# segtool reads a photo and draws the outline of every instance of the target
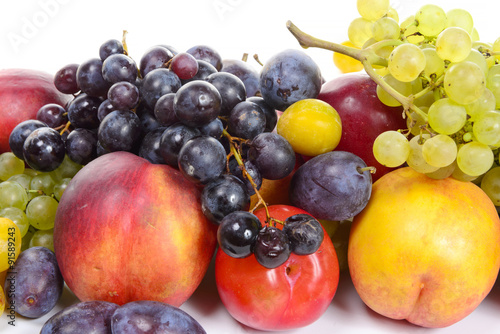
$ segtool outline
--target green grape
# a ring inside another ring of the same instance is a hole
[[[383,16],[389,11],[390,7],[390,0],[357,0],[357,9],[360,15],[365,19],[369,21],[375,21]]]
[[[422,154],[424,159],[429,165],[434,166],[439,168],[448,166],[455,161],[457,154],[457,147],[455,141],[450,137],[446,135],[439,134],[430,138],[426,140],[422,146]]]
[[[62,195],[68,186],[68,185],[71,180],[71,178],[65,178],[55,184],[53,193],[54,193],[56,200],[60,201]]]
[[[416,136],[420,134],[422,130],[422,127],[426,125],[427,121],[423,117],[421,114],[414,112],[416,111],[410,111],[410,116],[406,118],[407,127],[412,135]],[[422,112],[427,113],[428,108],[426,107],[419,107]]]
[[[432,166],[427,163],[424,158],[422,152],[422,148],[423,144],[426,140],[430,138],[430,134],[423,134],[422,136],[418,135],[414,137],[409,141],[410,147],[410,153],[406,161],[409,167],[420,173],[430,173],[436,171],[439,167]]]
[[[496,101],[495,97],[491,91],[487,88],[485,88],[483,93],[481,97],[472,103],[465,106],[467,113],[471,118],[473,120],[479,115],[483,112],[488,111],[494,110],[496,107]]]
[[[425,75],[431,77],[429,76],[434,75],[437,77],[441,76],[444,72],[445,66],[444,62],[438,55],[434,48],[424,48],[422,51],[426,59],[425,63],[425,67],[423,71]]]
[[[459,168],[455,168],[451,176],[453,178],[460,181],[467,182],[473,181],[479,178],[477,177],[479,176],[472,176],[465,173]]]
[[[464,61],[469,61],[479,66],[479,67],[483,72],[485,77],[487,76],[489,68],[489,66],[487,62],[485,57],[477,50],[475,49],[471,49],[471,51]]]
[[[426,64],[426,59],[422,50],[414,44],[405,43],[396,47],[391,53],[388,62],[388,69],[392,76],[399,81],[404,82],[410,82],[416,79],[424,69]]]
[[[473,132],[474,136],[478,142],[487,145],[497,145],[500,141],[500,112],[493,110],[483,112],[478,116],[476,118],[473,124]]]
[[[476,42],[480,40],[480,37],[478,32],[476,28],[474,26],[470,34],[472,42]]]
[[[414,25],[410,25],[405,29],[404,30],[403,34],[407,42],[413,44],[418,45],[424,41],[425,37],[418,32],[418,28]]]
[[[33,247],[40,246],[45,247],[49,249],[54,252],[53,230],[54,229],[49,229],[51,230],[39,230],[35,231],[35,232],[30,239],[29,243],[29,247]]]
[[[443,98],[434,102],[430,107],[428,111],[428,122],[432,129],[438,133],[450,135],[455,133],[461,129],[466,123],[467,114],[464,106],[458,104],[448,98]]]
[[[473,31],[474,26],[473,19],[471,14],[465,10],[461,9],[450,9],[446,14],[447,20],[446,27],[457,27],[461,28],[470,33]]]
[[[26,234],[22,238],[22,242],[21,251],[23,251],[29,248],[30,241],[32,237],[37,230],[32,226],[30,225],[28,230]]]
[[[42,230],[47,230],[53,228],[55,219],[56,212],[58,205],[58,203],[52,196],[43,195],[35,198],[31,200],[28,204],[26,208],[26,214],[31,225],[36,228]]]
[[[493,52],[500,52],[500,37],[496,39],[492,45],[491,48]],[[500,60],[500,53],[499,55],[495,55],[496,59]]]
[[[399,22],[399,15],[396,9],[392,7],[389,7],[389,9],[387,13],[386,12],[386,16],[391,18],[395,20],[397,22]]]
[[[15,207],[25,211],[26,206],[28,202],[28,196],[26,191],[19,183],[12,181],[4,181],[0,183],[0,209],[11,207]]]
[[[7,180],[9,181],[13,181],[18,183],[22,186],[27,190],[31,189],[30,188],[30,185],[32,178],[33,177],[27,174],[23,173],[21,174],[17,174],[12,176]]]
[[[79,164],[78,164],[73,161],[66,155],[65,156],[62,163],[61,164],[56,170],[49,172],[53,179],[56,182],[64,178],[71,178],[84,166]]]
[[[399,39],[400,33],[400,28],[398,23],[393,19],[389,17],[382,17],[373,23],[372,30],[372,35],[375,40],[380,41],[390,39]]]
[[[408,82],[402,82],[394,78],[391,74],[386,74],[388,75],[383,76],[383,80],[393,88],[397,91],[404,96],[409,96],[412,92],[412,84]],[[380,101],[384,104],[388,106],[396,107],[401,105],[395,98],[391,96],[381,87],[377,85],[376,92],[378,97]]]
[[[483,174],[487,172],[491,167],[493,165],[494,157],[493,153],[489,146],[476,141],[472,141],[461,146],[458,151],[457,156],[457,165],[465,175],[466,174],[472,176],[478,176]]]
[[[7,207],[9,208],[4,208],[0,210],[0,217],[3,217],[8,218],[14,222],[18,227],[21,233],[21,237],[24,237],[28,231],[30,225],[28,221],[27,217],[24,211],[18,208],[12,207]]]
[[[12,152],[5,152],[0,155],[0,181],[4,181],[8,179],[12,176],[18,174],[23,174],[25,167],[24,161],[15,156]]]
[[[33,177],[30,183],[30,190],[38,190],[43,192],[44,194],[49,195],[53,193],[53,191],[55,183],[50,173],[40,173],[40,174]]]
[[[487,194],[494,204],[496,206],[500,206],[500,167],[495,167],[490,169],[487,173],[485,173],[481,180],[480,186],[483,191]]]
[[[352,44],[360,49],[372,36],[372,22],[361,17],[353,20],[350,24],[348,28],[348,37]]]
[[[410,153],[410,145],[407,138],[399,132],[395,131],[385,131],[376,138],[373,144],[373,150],[374,156],[379,163],[388,167],[397,167],[406,162]]]
[[[500,110],[500,64],[492,66],[491,66],[488,72],[488,74],[486,78],[486,88],[487,88],[491,91],[495,98],[496,102],[496,108]]]
[[[463,61],[469,54],[471,50],[472,46],[472,41],[470,36],[468,32],[461,28],[455,27],[450,27],[443,30],[438,36],[435,43],[437,53],[443,60],[447,60],[453,63],[457,63]]]
[[[35,170],[30,168],[26,168],[24,172],[24,174],[26,174],[32,177],[33,177],[41,173],[41,172]]]
[[[469,61],[464,61],[462,62],[456,63],[449,67],[444,77],[444,88],[445,92],[449,98],[458,103],[464,105],[470,104],[481,97],[486,86],[485,75],[479,66]]]
[[[456,162],[453,163],[445,167],[440,168],[435,171],[430,173],[426,173],[425,175],[433,179],[444,179],[451,176],[454,171],[456,168]]]
[[[417,22],[417,26],[418,32],[425,36],[431,37],[436,36],[446,27],[446,14],[442,8],[436,5],[428,4],[422,6],[419,10],[415,15],[415,21]]]

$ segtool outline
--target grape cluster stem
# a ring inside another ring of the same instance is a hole
[[[243,177],[247,179],[250,183],[258,199],[257,203],[254,207],[250,209],[250,212],[253,212],[258,206],[262,204],[265,210],[266,214],[266,222],[273,223],[274,227],[278,223],[284,225],[284,222],[271,217],[270,212],[269,214],[268,206],[260,193],[257,188],[257,186],[253,179],[246,169],[240,152],[239,147],[236,143],[237,141],[246,142],[244,139],[234,137],[229,134],[225,128],[222,135],[228,139],[231,153],[232,154],[228,156],[228,160],[231,155],[234,157],[242,171]]]
[[[426,121],[428,115],[412,103],[417,96],[412,95],[408,96],[404,96],[384,81],[382,77],[375,72],[374,65],[382,66],[386,67],[388,64],[386,59],[376,54],[376,51],[383,47],[393,45],[398,45],[403,42],[396,40],[386,40],[375,43],[364,49],[359,49],[323,40],[312,36],[304,32],[289,20],[286,24],[286,27],[297,40],[302,48],[306,49],[310,47],[315,47],[343,54],[361,62],[366,72],[372,79],[376,83],[401,104],[403,108],[403,118],[410,117],[409,110],[414,111]],[[432,89],[444,79],[440,77],[430,85],[425,92]]]

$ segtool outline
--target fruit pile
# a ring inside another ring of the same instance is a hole
[[[451,176],[459,180],[481,182],[482,176],[497,166],[500,143],[499,103],[500,99],[498,84],[500,38],[492,43],[481,41],[470,13],[462,9],[453,9],[446,12],[440,6],[432,4],[424,5],[413,15],[400,22],[397,11],[386,0],[368,1],[359,0],[357,5],[360,16],[352,21],[348,29],[349,43],[342,45],[319,40],[300,31],[293,23],[289,22],[288,27],[303,47],[319,47],[335,51],[335,59],[341,56],[350,58],[350,62],[336,62],[345,73],[363,68],[377,84],[377,94],[381,102],[389,106],[402,106],[407,126],[396,131],[392,130],[381,133],[373,144],[373,153],[379,163],[390,167],[409,166],[418,172],[437,179]],[[494,189],[494,177],[488,177],[482,186],[495,202],[499,195]]]
[[[360,16],[348,26],[349,43],[337,44],[315,39],[288,22],[287,27],[303,47],[320,47],[334,51],[334,62],[346,72],[363,70],[367,73],[345,74],[326,83],[316,62],[304,51],[288,48],[267,59],[258,73],[243,60],[224,60],[214,47],[198,44],[181,53],[170,45],[154,45],[136,61],[129,55],[125,31],[122,40],[110,39],[100,45],[97,56],[78,64],[66,64],[54,75],[53,84],[58,93],[69,97],[67,103],[41,102],[35,115],[14,125],[8,139],[10,151],[0,154],[0,237],[8,247],[0,252],[0,272],[5,271],[5,299],[0,293],[0,308],[8,299],[11,311],[32,319],[47,314],[59,300],[64,282],[81,302],[51,317],[41,332],[57,332],[55,328],[96,326],[107,332],[127,332],[146,327],[205,333],[198,322],[178,308],[193,295],[215,254],[215,280],[220,299],[234,320],[258,330],[284,330],[307,326],[322,316],[336,294],[341,269],[348,269],[363,301],[378,313],[427,327],[445,327],[466,317],[490,291],[500,268],[500,220],[494,205],[500,204],[498,153],[500,145],[496,54],[500,41],[491,45],[480,42],[469,13],[462,10],[445,11],[436,5],[427,5],[402,23],[387,0],[357,0]],[[469,205],[470,198],[481,199],[481,206]],[[468,242],[482,242],[483,247],[465,247]],[[449,283],[436,287],[436,277]],[[437,268],[430,261],[448,261]],[[480,278],[471,282],[470,269]],[[276,189],[286,197],[272,196]],[[426,249],[423,259],[415,257]]]

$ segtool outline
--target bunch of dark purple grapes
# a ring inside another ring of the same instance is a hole
[[[217,235],[220,248],[228,255],[235,258],[243,258],[254,254],[257,261],[266,268],[275,268],[286,262],[292,252],[298,255],[307,255],[315,253],[319,248],[324,238],[324,231],[320,222],[313,217],[307,214],[298,214],[290,216],[283,222],[277,222],[272,219],[263,226],[260,221],[254,214],[247,211],[235,211],[225,217],[220,224]],[[283,229],[278,228],[276,224],[283,224]]]

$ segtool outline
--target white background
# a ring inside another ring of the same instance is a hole
[[[303,30],[315,36],[337,42],[347,40],[347,28],[350,21],[358,16],[354,0],[307,1],[249,0],[195,0],[179,1],[153,0],[130,1],[24,0],[20,1],[2,1],[0,5],[0,68],[31,68],[53,73],[66,64],[79,63],[91,57],[97,57],[100,44],[110,38],[121,39],[123,29],[128,31],[127,39],[130,55],[137,61],[149,47],[158,44],[170,44],[182,52],[196,44],[207,44],[217,49],[223,58],[240,58],[244,52],[250,54],[250,61],[258,70],[259,66],[251,57],[256,52],[263,62],[275,53],[287,48],[300,48],[284,25],[290,19]],[[444,329],[425,329],[382,317],[369,310],[358,297],[348,276],[343,274],[335,297],[330,307],[320,320],[308,327],[286,333],[439,333],[485,333],[500,332],[500,287],[496,286],[475,312],[455,325]],[[223,334],[258,333],[236,323],[227,313],[218,298],[213,279],[213,266],[191,300],[182,306],[203,325],[209,334]],[[440,5],[443,9],[462,8],[471,12],[482,41],[492,42],[500,36],[500,27],[497,23],[500,3],[490,0],[434,0],[434,4]],[[65,291],[62,301],[52,313],[40,319],[30,320],[17,316],[16,327],[8,326],[5,314],[0,319],[0,333],[37,333],[49,316],[59,309],[76,301],[69,291]],[[309,48],[306,52],[319,64],[325,79],[330,80],[339,74],[331,62],[332,52]],[[391,5],[398,10],[401,20],[412,14],[427,1],[415,0],[394,0]]]

